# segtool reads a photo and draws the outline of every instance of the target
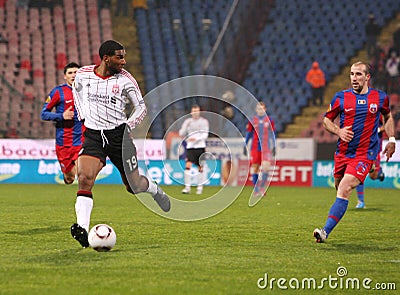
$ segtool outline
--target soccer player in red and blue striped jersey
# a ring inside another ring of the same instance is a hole
[[[371,77],[369,64],[357,62],[351,66],[350,73],[351,89],[341,91],[335,94],[325,115],[323,122],[325,129],[339,137],[334,158],[334,173],[335,185],[337,192],[336,199],[329,212],[325,226],[321,229],[315,229],[313,234],[317,242],[324,242],[328,236],[346,212],[350,195],[353,189],[365,180],[379,152],[378,126],[381,113],[385,123],[385,130],[390,139],[383,152],[389,160],[395,152],[394,121],[390,111],[389,97],[385,92],[371,88],[367,85]],[[340,120],[338,126],[334,121],[338,116]]]
[[[383,122],[380,118],[379,123],[378,131],[379,145],[379,152],[374,162],[373,167],[370,171],[369,174],[370,179],[374,180],[378,179],[383,182],[385,175],[380,164],[380,153],[382,150],[382,146],[384,127]],[[355,208],[358,209],[365,209],[364,192],[364,183],[360,183],[356,188],[358,200],[358,202]]]
[[[67,83],[57,86],[51,90],[45,102],[41,112],[41,120],[54,121],[56,129],[56,153],[64,177],[64,181],[67,185],[73,183],[76,173],[76,169],[75,162],[78,158],[78,154],[81,148],[83,136],[82,137],[83,126],[82,122],[78,120],[77,113],[74,106],[74,101],[72,91],[72,84],[74,81],[79,65],[75,63],[69,63],[64,68],[64,78]],[[55,112],[51,111],[55,108]]]
[[[273,159],[274,140],[274,121],[267,116],[266,111],[266,106],[261,100],[256,107],[256,116],[253,117],[252,121],[247,124],[247,131],[245,141],[246,145],[244,151],[247,155],[247,143],[252,139],[251,148],[250,161],[251,167],[252,181],[255,188],[254,191],[255,196],[261,196],[265,194],[268,177],[268,173]],[[259,182],[259,172],[261,177]]]

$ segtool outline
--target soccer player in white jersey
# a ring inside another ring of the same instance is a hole
[[[202,154],[205,153],[206,143],[206,139],[208,138],[209,130],[209,124],[208,120],[200,116],[200,107],[197,105],[193,105],[191,109],[191,118],[186,119],[182,125],[179,131],[179,135],[185,138],[187,144],[186,149],[186,160],[184,176],[184,184],[185,186],[181,193],[187,194],[191,192],[191,174],[190,170],[193,164],[198,165],[197,183],[197,187],[196,194],[202,194],[203,190],[203,185],[205,180],[204,177],[203,167],[200,159]]]
[[[71,226],[71,235],[84,247],[88,247],[88,233],[93,202],[92,190],[97,175],[106,163],[107,155],[113,164],[117,167],[128,192],[134,194],[142,192],[149,192],[164,212],[168,212],[170,208],[170,201],[167,195],[153,182],[145,176],[139,174],[135,147],[129,135],[130,130],[136,127],[142,121],[146,114],[146,107],[137,83],[130,73],[123,69],[125,63],[125,50],[123,45],[113,40],[107,40],[100,46],[99,53],[101,60],[100,65],[84,66],[78,70],[73,86],[73,93],[79,120],[83,121],[86,128],[84,135],[84,143],[78,159],[78,189],[75,207],[77,222]],[[134,112],[127,118],[125,110],[127,99],[134,105]]]

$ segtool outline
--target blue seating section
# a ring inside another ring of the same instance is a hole
[[[359,50],[363,48],[365,41],[365,27],[369,13],[373,13],[379,25],[384,25],[400,8],[400,0],[364,1],[360,2],[344,0],[329,1],[299,0],[281,0],[276,2],[269,15],[270,20],[262,30],[257,44],[252,53],[254,62],[248,68],[243,85],[247,89],[256,97],[264,100],[267,104],[269,113],[275,121],[277,132],[282,132],[287,124],[306,106],[311,95],[310,87],[305,81],[305,75],[314,60],[318,61],[325,73],[328,81],[340,71],[342,67],[348,64],[350,58]],[[162,1],[148,0],[149,10],[140,9],[135,11],[143,62],[146,85],[146,92],[165,82],[183,76],[202,73],[202,59],[207,57],[218,35],[233,0],[171,0],[167,2]],[[234,121],[239,129],[244,132],[246,119],[237,112]],[[210,29],[204,33],[201,21],[208,17],[212,22]],[[239,110],[247,101],[240,101],[240,93],[237,93],[235,102]],[[180,19],[181,23],[179,30],[174,30],[173,19]],[[218,51],[218,63],[227,58]],[[246,25],[233,19],[234,27],[232,31],[236,31],[234,26]],[[162,128],[158,128],[159,132],[156,137],[162,136]],[[185,106],[179,106],[181,110]]]
[[[365,25],[368,19],[368,14],[373,13],[380,26],[393,17],[395,13],[400,10],[400,1],[392,0],[358,2],[343,0],[321,2],[312,0],[281,0],[275,2],[275,6],[270,13],[271,22],[266,25],[259,37],[260,45],[254,48],[253,55],[255,61],[250,65],[243,85],[257,97],[262,98],[268,105],[268,111],[275,120],[277,132],[282,132],[287,124],[291,122],[294,115],[300,113],[301,109],[308,104],[311,93],[309,86],[305,81],[305,75],[314,60],[318,61],[326,74],[328,82],[335,75],[339,73],[342,67],[348,64],[350,58],[359,50],[363,48],[365,37]]]
[[[135,18],[137,22],[138,34],[142,53],[142,57],[146,82],[146,92],[165,82],[176,78],[193,74],[202,74],[202,58],[204,59],[208,56],[221,28],[231,3],[231,0],[219,0],[215,1],[209,0],[200,1],[194,0],[170,0],[167,4],[163,5],[161,1],[148,1],[149,10],[139,9],[135,10]],[[209,18],[212,22],[208,31],[203,30],[202,19]],[[181,21],[179,29],[174,30],[174,23],[175,18]]]
[[[207,58],[222,26],[232,1],[228,0],[171,0],[167,2],[162,1],[148,0],[148,10],[136,9],[135,13],[144,69],[146,92],[150,91],[156,87],[168,81],[184,76],[202,74],[202,60]],[[161,127],[159,121],[156,128],[152,128],[152,137],[161,139],[167,126]],[[173,110],[181,111],[185,109],[184,100],[172,105]],[[203,19],[211,19],[211,24],[208,30],[203,30]],[[174,29],[174,22],[177,18],[180,22],[179,29]]]

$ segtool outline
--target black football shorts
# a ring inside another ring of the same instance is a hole
[[[201,156],[204,152],[205,154],[205,148],[189,148],[191,149],[187,149],[186,155],[187,161],[189,161],[193,163],[198,166],[201,166],[200,159]]]
[[[87,127],[84,133],[84,140],[80,154],[81,155],[86,155],[98,158],[105,166],[107,155],[111,161],[117,168],[121,174],[124,174],[124,165],[126,166],[127,172],[138,169],[137,157],[136,152],[136,148],[126,131],[125,124],[122,124],[114,129],[108,130],[94,130]]]

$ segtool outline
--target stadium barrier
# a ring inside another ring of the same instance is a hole
[[[310,138],[298,138],[282,139],[278,138],[276,141],[276,160],[297,160],[301,161],[306,160],[310,161],[315,160],[316,152],[316,143],[314,139]],[[235,138],[231,137],[229,138],[209,138],[206,140],[207,152],[211,153],[217,158],[221,160],[228,159],[240,159],[245,160],[248,158],[243,154],[244,140],[243,138]],[[179,159],[184,157],[184,149],[182,145],[182,139],[179,137],[172,138],[168,153],[168,159]]]
[[[374,181],[367,177],[364,183],[366,188],[387,188],[400,189],[400,162],[387,162],[381,161],[381,165],[382,169],[385,174],[385,178],[383,182],[376,180]],[[334,165],[334,161],[314,161],[313,166],[313,177],[312,185],[315,187],[326,187],[328,186],[334,188],[333,169]]]
[[[52,159],[56,159],[55,144],[55,140],[53,139],[38,140],[30,139],[0,139],[0,159],[21,159],[31,160]],[[165,142],[162,140],[155,140],[135,139],[135,143],[137,151],[138,160],[159,160],[166,159],[165,148]]]
[[[54,140],[6,139],[0,139],[0,183],[58,183],[63,184],[63,177],[54,150]],[[333,160],[318,161],[314,160],[315,148],[313,140],[301,139],[277,139],[277,159],[274,172],[271,176],[271,186],[278,186],[333,187]],[[249,159],[243,155],[243,139],[233,138],[222,140],[215,138],[210,138],[207,143],[207,153],[204,168],[207,174],[208,185],[230,185],[234,186],[251,185],[249,169]],[[162,185],[183,185],[184,160],[176,142],[172,142],[169,152],[171,159],[167,159],[164,140],[135,140],[138,152],[140,173],[149,175],[153,180]],[[385,182],[373,181],[368,178],[365,183],[367,187],[400,189],[400,153],[398,149],[393,157],[388,163],[383,156],[381,163],[382,168],[385,174]],[[105,184],[117,184],[121,183],[119,172],[108,160],[107,164],[100,173],[96,181]],[[194,175],[198,171],[194,167],[191,171]],[[400,141],[396,141],[399,147]]]
[[[0,183],[37,184],[64,184],[60,166],[57,160],[0,160]],[[140,174],[149,175],[151,179],[162,185],[183,185],[183,174],[185,163],[183,160],[178,161],[174,160],[138,160]],[[100,172],[96,179],[96,183],[103,184],[122,184],[121,178],[118,169],[107,159],[106,166]],[[207,174],[207,181],[206,185],[220,185],[220,161],[205,161],[204,170]],[[191,170],[193,175],[198,172],[195,168]]]
[[[334,187],[333,177],[332,173],[333,169],[333,161],[277,161],[273,176],[271,173],[271,186],[316,187]],[[57,160],[42,159],[40,160],[3,160],[0,160],[0,183],[37,184],[63,184],[63,178],[59,164]],[[183,160],[139,160],[139,170],[141,174],[146,174],[159,184],[164,185],[183,185],[183,170],[185,165]],[[208,181],[207,185],[251,185],[248,170],[248,161],[238,160],[239,166],[230,166],[228,173],[222,165],[220,160],[215,161],[207,160],[204,166],[207,176]],[[381,188],[389,188],[400,189],[400,162],[382,162],[381,165],[385,175],[385,179],[383,182],[377,181],[372,181],[368,176],[365,183],[366,187]],[[95,183],[106,184],[121,184],[120,176],[118,171],[111,162],[107,161],[107,165],[102,169]],[[194,174],[198,171],[194,168],[191,172]]]

